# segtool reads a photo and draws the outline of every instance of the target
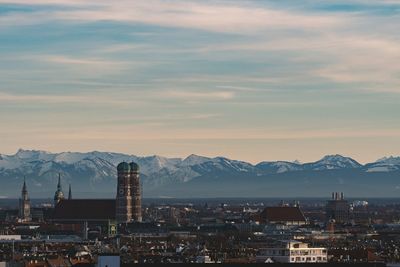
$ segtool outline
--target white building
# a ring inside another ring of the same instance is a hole
[[[256,263],[275,263],[273,262],[282,263],[327,263],[327,249],[320,247],[310,247],[309,244],[296,241],[281,241],[281,244],[273,247],[267,248],[261,248],[258,252],[256,258]]]
[[[120,255],[118,254],[114,254],[111,253],[107,254],[100,254],[98,255],[96,267],[120,267]]]

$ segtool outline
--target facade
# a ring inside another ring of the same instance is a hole
[[[141,205],[141,190],[139,174],[139,165],[133,162],[129,164],[124,161],[117,166],[118,178],[117,190],[116,203],[116,219],[118,223],[125,223],[133,221],[142,222]]]
[[[345,194],[336,192],[337,193],[332,193],[332,197],[331,200],[328,200],[326,206],[326,217],[327,221],[331,221],[334,220],[334,222],[339,223],[345,223],[349,222],[350,212],[350,206],[347,200],[344,199],[344,195]]]
[[[118,176],[117,181],[117,185],[116,208],[116,219],[118,223],[129,222],[132,220],[132,200],[131,179],[130,175],[131,171],[130,166],[127,162],[123,162],[117,165],[117,170]]]
[[[31,215],[30,200],[28,194],[25,178],[24,177],[24,181],[21,193],[21,197],[19,201],[19,219],[24,222],[31,221]]]
[[[256,256],[256,262],[259,263],[325,263],[328,261],[327,256],[327,249],[322,247],[310,247],[309,244],[296,241],[281,241],[279,245],[268,248],[259,249],[258,253]]]
[[[139,165],[133,162],[130,165],[131,173],[130,173],[132,193],[133,193],[132,198],[132,219],[137,222],[141,222],[142,220],[141,198],[141,188],[139,174]]]
[[[96,267],[120,267],[120,255],[118,254],[99,254],[97,260],[97,262]]]
[[[60,173],[58,177],[58,182],[57,189],[54,196],[54,206],[56,206],[60,201],[64,199],[64,194],[62,190],[61,182],[61,178]]]

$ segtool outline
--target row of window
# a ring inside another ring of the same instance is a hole
[[[328,259],[325,257],[291,257],[290,261],[293,262],[307,262],[324,261],[324,262]]]

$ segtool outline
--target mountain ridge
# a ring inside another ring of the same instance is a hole
[[[0,154],[0,182],[4,185],[0,189],[0,196],[18,195],[23,175],[31,185],[30,191],[34,194],[48,191],[56,185],[57,173],[61,173],[63,185],[72,184],[78,192],[84,190],[88,192],[110,192],[111,196],[115,190],[117,172],[115,166],[122,161],[135,161],[140,165],[142,181],[145,195],[152,196],[164,195],[167,190],[173,197],[185,194],[191,196],[191,192],[197,192],[200,196],[209,194],[213,192],[219,196],[232,192],[243,193],[238,189],[249,188],[246,194],[251,195],[258,190],[257,183],[261,185],[268,184],[270,188],[279,188],[284,191],[284,184],[289,182],[302,186],[310,186],[307,181],[320,176],[320,180],[315,180],[312,186],[321,185],[315,190],[320,194],[331,184],[333,178],[336,185],[350,183],[359,177],[376,177],[389,180],[392,188],[400,188],[392,173],[400,172],[400,157],[386,157],[370,163],[362,164],[351,158],[340,155],[327,155],[317,161],[305,163],[282,161],[264,161],[254,164],[243,161],[220,157],[210,158],[192,154],[184,158],[169,158],[156,155],[144,157],[120,153],[95,151],[89,152],[67,152],[53,153],[44,151],[19,149],[14,155]],[[228,189],[216,191],[215,184]],[[374,184],[373,179],[369,182]]]

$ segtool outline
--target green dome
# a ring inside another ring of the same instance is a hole
[[[122,162],[118,164],[117,169],[118,172],[129,172],[130,170],[131,169],[129,164],[125,162]]]
[[[139,165],[137,163],[133,162],[132,162],[129,164],[130,166],[131,171],[136,172],[140,171],[139,170]]]

